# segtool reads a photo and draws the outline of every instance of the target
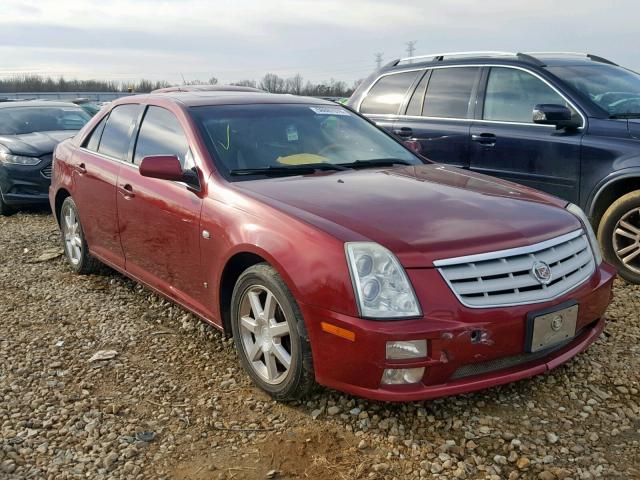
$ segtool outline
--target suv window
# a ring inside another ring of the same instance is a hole
[[[360,107],[361,113],[370,114],[397,114],[400,106],[405,96],[407,91],[414,81],[420,71],[411,71],[387,75],[379,79],[368,92]]]
[[[141,108],[140,104],[127,104],[115,107],[110,113],[100,140],[98,150],[99,153],[121,160],[127,159],[127,156],[133,127]]]
[[[522,123],[533,123],[532,116],[535,104],[554,104],[568,106],[566,101],[543,81],[529,73],[518,69],[493,67],[490,71],[486,89],[484,105],[483,118],[487,120],[506,121]]]
[[[134,157],[134,163],[139,165],[144,157],[152,155],[176,155],[180,161],[181,165],[185,168],[185,163],[189,149],[188,141],[178,120],[172,112],[163,108],[154,106],[149,106],[142,122],[136,145]]]
[[[94,151],[98,151],[98,148],[102,133],[109,115],[106,115],[96,126],[90,134],[85,141],[83,146],[89,150]]]
[[[424,100],[423,115],[430,117],[457,118],[468,118],[471,96],[479,71],[479,67],[452,67],[448,68],[433,69],[427,88]]]
[[[426,86],[430,77],[430,73],[431,72],[427,71],[422,78],[419,83],[412,95],[407,107],[406,115],[416,116],[420,116],[422,113],[422,109],[424,97]]]

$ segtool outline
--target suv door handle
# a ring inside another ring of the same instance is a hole
[[[81,175],[86,174],[87,172],[86,167],[84,163],[80,163],[76,168],[76,171]]]
[[[409,138],[413,136],[413,132],[411,128],[407,127],[402,127],[397,129],[393,129],[393,133],[400,137],[405,138]]]
[[[497,140],[496,135],[489,133],[484,133],[480,134],[471,134],[471,140],[477,142],[485,146],[494,146]]]
[[[127,199],[129,199],[135,197],[135,194],[131,185],[129,184],[125,184],[124,186],[120,187],[119,188],[120,193]]]

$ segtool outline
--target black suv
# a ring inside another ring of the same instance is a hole
[[[631,282],[640,283],[640,75],[601,57],[588,54],[556,53],[465,52],[448,54],[434,54],[395,60],[367,78],[352,95],[348,104],[380,125],[420,148],[423,155],[435,161],[488,174],[549,192],[581,206],[596,229],[605,258],[619,269],[621,276]]]

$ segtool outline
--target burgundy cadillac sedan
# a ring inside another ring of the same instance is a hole
[[[257,92],[162,92],[122,99],[97,115],[77,136],[58,145],[49,199],[62,232],[67,260],[76,273],[90,273],[101,261],[177,303],[234,338],[241,363],[256,384],[279,400],[300,398],[317,383],[368,398],[401,401],[433,398],[491,387],[545,372],[568,360],[591,344],[602,332],[614,276],[613,268],[603,263],[591,227],[580,209],[539,191],[427,161],[359,115],[339,105],[315,99]]]

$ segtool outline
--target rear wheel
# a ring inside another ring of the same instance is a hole
[[[77,274],[90,274],[97,270],[99,263],[95,258],[90,255],[80,220],[75,203],[71,197],[67,197],[64,201],[61,210],[59,218],[63,244],[65,255],[70,266]]]
[[[631,283],[640,283],[640,190],[625,195],[614,202],[604,214],[598,228],[598,238],[602,248],[605,259],[618,268],[620,276]]]
[[[232,297],[232,327],[235,345],[243,367],[257,385],[278,400],[292,400],[301,398],[309,392],[315,384],[310,345],[306,336],[302,315],[296,302],[281,278],[271,266],[263,263],[248,268],[237,281]]]

